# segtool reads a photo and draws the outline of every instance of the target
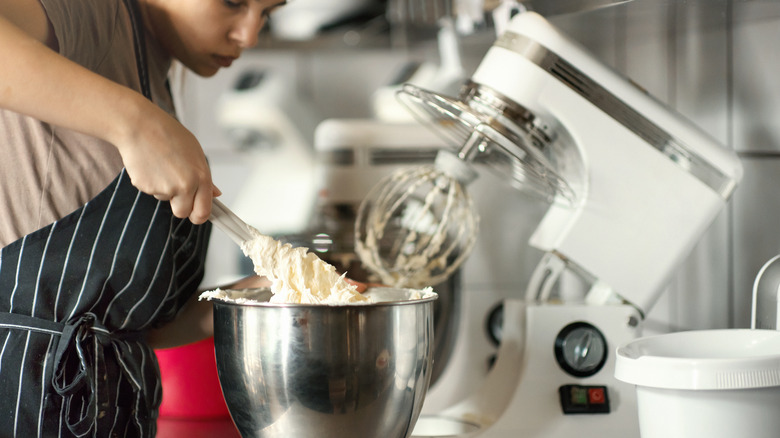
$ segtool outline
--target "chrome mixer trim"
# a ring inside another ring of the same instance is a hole
[[[536,141],[536,146],[542,149],[552,141],[553,133],[549,126],[537,118],[535,114],[519,104],[507,98],[492,88],[467,80],[461,89],[459,95],[459,99],[471,106],[474,103],[490,108],[498,114],[503,115],[517,125],[520,130]],[[502,130],[502,126],[494,123],[490,125],[495,129]]]
[[[693,151],[681,141],[636,111],[621,100],[557,54],[541,44],[523,35],[508,31],[498,38],[494,45],[511,51],[524,57],[544,70],[655,148],[677,165],[698,179],[725,199],[729,198],[736,187],[736,182]]]
[[[368,153],[368,160],[370,165],[396,165],[426,163],[433,163],[441,147],[426,147],[423,146],[419,147],[402,148],[394,147],[371,147]]]
[[[336,148],[330,150],[317,152],[317,160],[322,163],[327,165],[350,166],[355,165],[355,153],[354,148],[346,147]]]

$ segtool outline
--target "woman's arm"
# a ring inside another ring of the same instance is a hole
[[[199,301],[200,293],[196,293],[189,300],[173,321],[161,327],[148,332],[146,338],[150,345],[155,349],[176,347],[198,341],[213,335],[213,304],[208,301]],[[266,278],[255,276],[250,276],[228,285],[222,286],[223,289],[243,289],[265,287],[269,287],[270,283]]]
[[[77,131],[108,141],[117,147],[132,182],[139,190],[164,200],[170,200],[173,213],[178,217],[188,217],[195,223],[201,223],[209,218],[212,197],[220,193],[212,184],[211,174],[201,146],[192,134],[174,118],[137,92],[107,79],[69,60],[47,47],[43,42],[51,40],[48,20],[38,0],[15,0],[0,2],[0,53],[4,57],[0,67],[0,107],[24,114],[48,123]]]

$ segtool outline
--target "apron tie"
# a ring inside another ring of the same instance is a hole
[[[108,385],[116,385],[116,381],[110,383],[104,355],[113,353],[123,375],[130,384],[135,395],[135,405],[133,416],[138,426],[143,429],[147,422],[140,419],[148,419],[151,414],[142,393],[143,372],[135,361],[125,361],[122,357],[132,357],[128,341],[139,340],[143,337],[140,332],[110,332],[97,318],[94,313],[86,313],[63,324],[29,316],[10,313],[0,313],[0,327],[13,328],[58,335],[60,339],[54,356],[52,385],[57,394],[62,397],[66,423],[69,430],[78,437],[87,436],[96,423],[104,421],[111,423],[115,420],[108,414],[114,411]]]

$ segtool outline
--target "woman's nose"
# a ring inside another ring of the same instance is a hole
[[[243,48],[250,48],[255,46],[258,42],[260,31],[265,23],[264,17],[252,14],[247,14],[238,21],[232,29],[230,35],[231,39],[237,42]]]

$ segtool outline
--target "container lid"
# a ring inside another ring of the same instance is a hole
[[[780,386],[780,330],[721,329],[679,332],[640,338],[617,349],[615,377],[619,380],[641,386],[671,389],[708,390],[742,389]]]

